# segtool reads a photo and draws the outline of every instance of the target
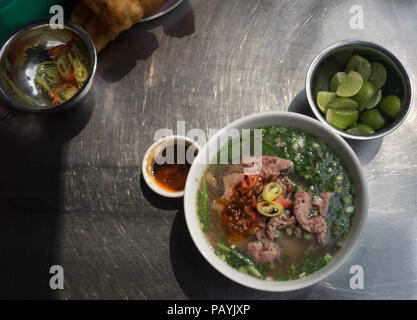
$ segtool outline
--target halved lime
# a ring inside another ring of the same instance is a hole
[[[365,108],[365,106],[370,99],[376,94],[376,91],[373,85],[369,81],[365,81],[362,86],[358,93],[353,97],[351,98],[353,99],[358,103],[359,111],[363,111]]]
[[[377,109],[373,109],[365,111],[361,115],[359,121],[362,124],[368,125],[369,126],[376,130],[381,128],[385,125],[386,121],[385,119]]]
[[[335,92],[336,92],[339,86],[345,79],[347,75],[345,72],[337,72],[332,78],[330,82],[330,91]]]
[[[338,110],[351,110],[353,111],[357,109],[358,107],[358,105],[356,101],[352,99],[348,98],[340,97],[341,98],[336,98],[331,101],[327,106],[327,108],[330,108]]]
[[[347,130],[346,132],[351,134],[360,135],[369,135],[375,133],[374,129],[371,127],[367,125],[363,124],[357,124],[357,125]]]
[[[382,91],[380,88],[375,95],[365,104],[365,109],[371,109],[377,106],[380,102],[382,98]]]
[[[352,57],[354,49],[344,49],[341,51],[337,52],[334,54],[334,58],[339,62],[341,66],[345,66],[351,57]]]
[[[317,73],[317,79],[315,84],[314,91],[316,93],[320,91],[329,91],[329,85],[331,77],[337,72],[341,69],[341,67],[335,59],[331,58],[327,61],[323,62],[323,64],[318,68]]]
[[[346,110],[339,110],[328,108],[326,114],[326,118],[327,122],[336,128],[340,130],[344,130],[348,127],[354,124],[357,120],[359,116],[359,112],[358,111]]]
[[[339,85],[337,89],[336,94],[341,97],[351,97],[357,94],[361,88],[363,84],[363,79],[360,73],[354,71],[350,71],[345,78],[345,80]]]
[[[363,57],[358,55],[353,55],[355,56],[352,56],[345,68],[345,72],[347,73],[351,71],[355,71],[360,73],[364,81],[368,80],[371,73],[371,65],[369,61]]]
[[[394,95],[389,95],[383,98],[380,104],[380,109],[389,116],[393,118],[395,118],[399,112],[401,108],[401,100],[398,96]]]
[[[337,97],[337,95],[333,92],[323,91],[319,91],[321,92],[318,92],[316,101],[318,106],[320,110],[324,113],[326,112],[327,106],[331,101]]]
[[[369,80],[374,86],[376,90],[382,88],[385,83],[387,78],[387,74],[386,69],[383,64],[382,64],[378,62],[375,62],[371,63],[371,68],[372,70],[370,75]]]

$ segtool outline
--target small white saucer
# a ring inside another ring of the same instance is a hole
[[[170,198],[179,198],[184,196],[184,190],[180,191],[169,191],[162,188],[156,183],[154,178],[152,174],[152,167],[154,159],[155,154],[157,154],[168,146],[177,142],[182,143],[186,143],[192,145],[200,152],[201,148],[195,141],[187,137],[178,135],[170,135],[162,138],[158,140],[149,147],[145,154],[143,158],[142,165],[142,174],[147,185],[156,193],[162,196]]]

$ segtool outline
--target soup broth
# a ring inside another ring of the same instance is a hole
[[[262,166],[248,174],[244,170],[252,167],[254,159],[241,159],[242,164],[219,164],[211,165],[203,176],[197,198],[198,210],[202,229],[216,254],[226,263],[242,272],[263,279],[285,280],[296,279],[311,274],[326,265],[343,245],[348,236],[355,209],[354,204],[354,188],[338,156],[322,141],[316,137],[297,129],[281,126],[263,127],[262,152]]]

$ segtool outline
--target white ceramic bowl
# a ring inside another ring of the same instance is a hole
[[[158,140],[149,147],[145,154],[143,158],[142,165],[142,174],[146,183],[153,191],[162,196],[170,198],[178,198],[183,197],[185,191],[179,191],[175,192],[166,190],[160,187],[154,180],[151,173],[152,169],[151,169],[154,157],[154,155],[168,146],[173,144],[176,142],[184,143],[184,142],[194,146],[199,152],[202,148],[193,140],[187,137],[183,136],[175,135],[164,137]]]
[[[356,211],[349,237],[334,258],[325,267],[314,273],[297,280],[282,281],[260,280],[248,275],[243,274],[228,265],[216,256],[213,249],[210,245],[201,229],[196,205],[197,191],[200,185],[201,178],[208,166],[202,162],[203,157],[207,157],[209,149],[214,147],[219,136],[225,132],[220,132],[212,137],[199,153],[190,170],[186,184],[184,198],[184,208],[187,225],[192,238],[198,249],[207,261],[221,273],[230,279],[245,286],[259,290],[279,292],[295,290],[310,286],[324,279],[337,270],[348,258],[358,243],[367,217],[368,201],[368,192],[365,178],[362,172],[360,163],[355,154],[347,143],[330,128],[316,120],[300,114],[288,112],[265,112],[248,116],[231,123],[224,129],[247,129],[273,125],[283,125],[300,129],[306,132],[313,134],[328,144],[334,152],[338,154],[353,181],[356,193]]]

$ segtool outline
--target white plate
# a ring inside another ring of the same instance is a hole
[[[184,1],[182,0],[168,0],[163,6],[156,10],[153,14],[149,16],[145,16],[139,23],[149,21],[160,17],[173,10],[174,9]]]

